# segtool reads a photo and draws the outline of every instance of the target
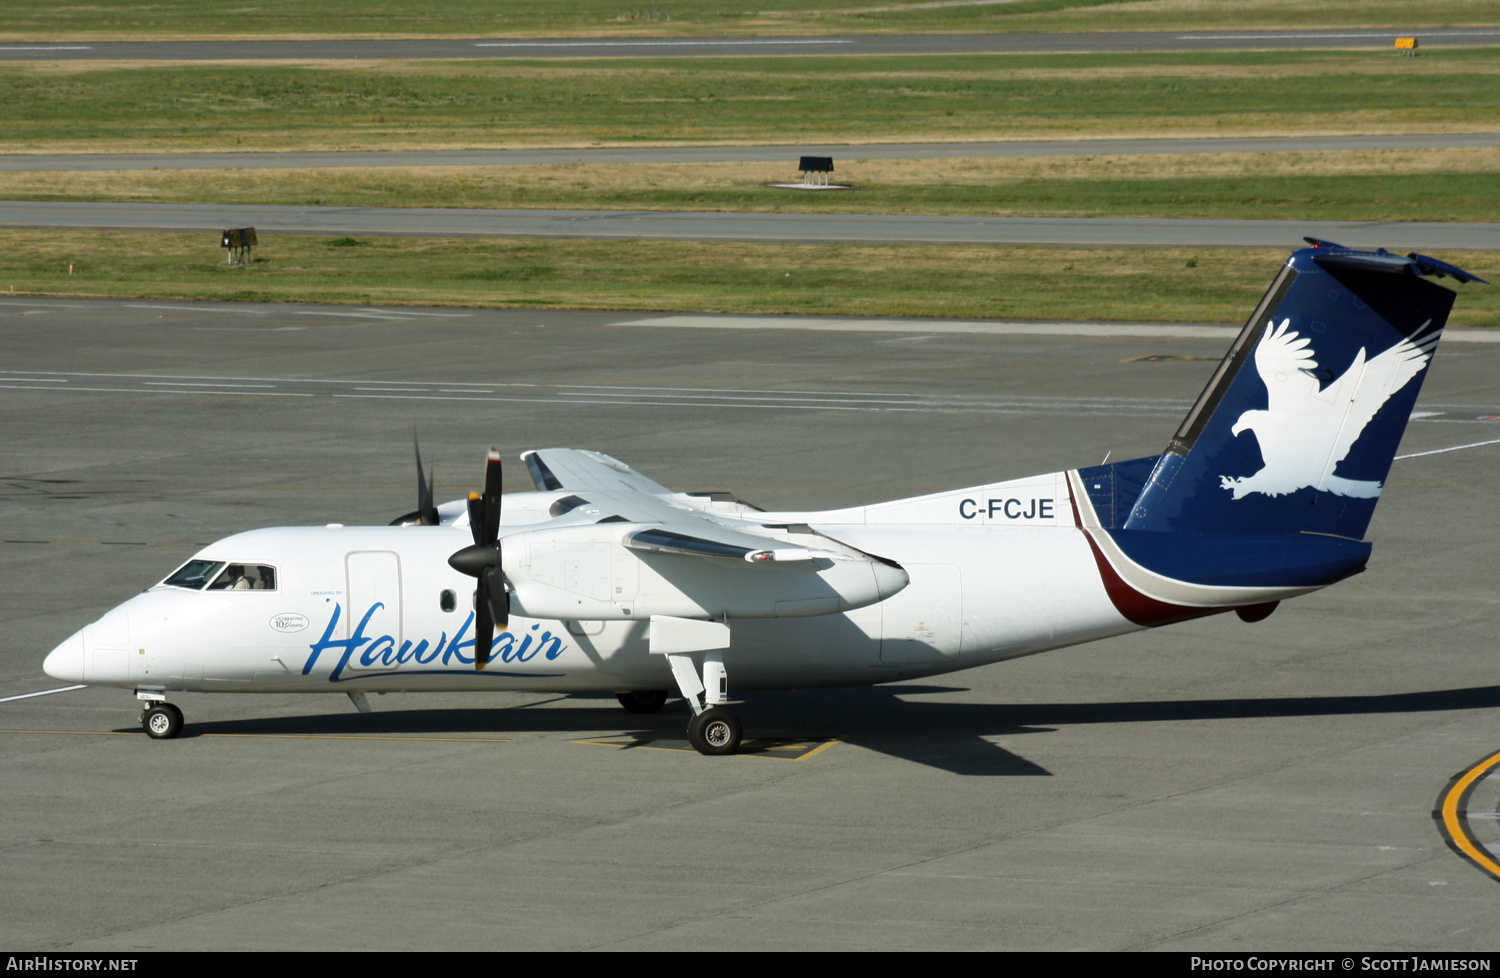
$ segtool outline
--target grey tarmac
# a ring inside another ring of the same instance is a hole
[[[48,201],[0,201],[0,227],[156,231],[196,231],[214,233],[224,228],[257,227],[259,234],[532,237],[959,245],[1051,244],[1056,245],[1148,246],[1296,247],[1307,234],[1353,247],[1438,250],[1491,250],[1500,248],[1500,222],[1406,222],[1128,218],[1057,218],[912,215],[349,207]]]
[[[950,323],[826,320],[778,330],[752,319],[705,324],[633,314],[0,298],[5,432],[0,495],[0,616],[8,639],[0,649],[0,932],[11,949],[867,949],[1492,950],[1494,883],[1443,845],[1430,813],[1447,780],[1500,748],[1493,660],[1500,425],[1500,346],[1451,343],[1438,353],[1370,533],[1376,548],[1368,573],[1293,602],[1254,626],[1227,615],[884,689],[744,693],[747,735],[788,745],[833,743],[802,761],[767,755],[711,759],[681,750],[682,705],[641,719],[604,696],[390,694],[360,715],[342,697],[175,694],[190,726],[179,741],[147,741],[129,692],[91,688],[11,700],[61,685],[40,674],[41,657],[74,629],[162,576],[206,542],[254,526],[384,522],[413,506],[412,426],[446,499],[473,488],[488,444],[506,453],[558,443],[606,450],[673,488],[727,488],[771,508],[834,507],[1158,452],[1228,344],[1225,325],[1160,333],[952,331]],[[431,398],[440,389],[529,396]],[[522,465],[508,465],[507,488],[528,487]]]
[[[1253,49],[1392,48],[1397,36],[1417,36],[1420,47],[1500,44],[1500,27],[1436,27],[1431,28],[1356,30],[1322,29],[1280,31],[1096,32],[1037,34],[948,34],[773,37],[543,38],[457,38],[177,41],[77,41],[0,43],[0,61],[105,60],[191,61],[375,59],[497,59],[744,56],[783,54],[928,54],[1249,50]]]
[[[536,148],[516,149],[182,153],[56,154],[0,154],[0,172],[168,169],[269,169],[292,168],[506,166],[630,163],[796,162],[801,155],[833,156],[837,166],[858,160],[1120,155],[1256,153],[1467,148],[1487,148],[1500,145],[1500,133],[1475,133],[1266,137],[1045,140],[933,143]]]

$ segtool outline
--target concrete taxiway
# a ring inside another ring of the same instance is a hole
[[[1437,250],[1500,250],[1500,222],[1420,222],[1130,218],[1070,218],[909,215],[529,209],[335,207],[283,205],[159,204],[115,202],[0,201],[0,227],[216,232],[224,228],[255,226],[260,233],[437,236],[481,236],[960,245],[1049,244],[1053,245],[1273,247],[1298,244],[1305,234],[1353,247]]]
[[[179,741],[148,741],[129,692],[89,688],[12,700],[62,685],[40,674],[41,657],[70,632],[164,575],[206,541],[265,525],[384,522],[414,505],[410,436],[415,424],[445,499],[472,488],[490,443],[506,452],[557,444],[603,449],[673,488],[726,488],[772,508],[832,507],[1158,452],[1227,347],[1227,327],[1124,332],[1050,324],[1029,331],[914,322],[701,322],[636,314],[2,299],[0,613],[7,639],[0,651],[0,937],[10,949],[525,949],[954,948],[1487,950],[1494,948],[1493,880],[1448,848],[1432,812],[1450,780],[1500,751],[1493,649],[1500,442],[1500,346],[1457,342],[1440,349],[1371,530],[1376,552],[1368,572],[1248,625],[1228,615],[887,689],[747,693],[739,713],[771,752],[714,760],[681,750],[682,705],[642,719],[601,696],[390,694],[362,716],[341,697],[175,695],[190,725]],[[529,488],[522,466],[509,465],[507,487]]]
[[[773,37],[497,38],[295,39],[241,40],[12,42],[0,45],[0,60],[151,60],[160,61],[401,59],[505,59],[639,57],[696,57],[804,54],[936,54],[1248,50],[1252,49],[1391,48],[1397,36],[1416,36],[1423,47],[1500,44],[1500,27],[1441,27],[1424,29],[1143,32],[1087,32],[1040,34],[940,34]]]

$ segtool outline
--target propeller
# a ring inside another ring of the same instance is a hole
[[[468,503],[473,544],[450,555],[449,563],[455,570],[476,578],[475,605],[476,617],[475,658],[476,670],[483,670],[489,661],[495,627],[507,628],[510,606],[509,594],[501,566],[501,549],[498,541],[501,506],[502,467],[498,449],[491,447],[487,454],[483,493],[470,492]]]
[[[418,509],[397,518],[389,524],[393,526],[416,525],[439,525],[441,520],[433,499],[433,486],[436,480],[431,478],[431,469],[425,476],[415,429],[413,437],[418,483]]]

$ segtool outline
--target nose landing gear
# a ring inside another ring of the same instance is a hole
[[[175,705],[165,702],[159,702],[144,711],[141,718],[142,725],[147,735],[153,739],[169,739],[177,737],[180,733],[184,724],[183,714]]]
[[[147,735],[153,739],[171,739],[179,736],[184,724],[183,714],[178,707],[165,701],[165,694],[160,692],[141,690],[136,691],[137,698],[143,701],[143,711],[141,715],[141,724]]]

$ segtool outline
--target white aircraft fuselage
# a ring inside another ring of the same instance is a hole
[[[727,708],[729,683],[740,689],[859,685],[935,675],[1229,610],[1257,622],[1286,600],[1363,571],[1371,549],[1363,537],[1455,296],[1422,276],[1474,280],[1468,273],[1426,256],[1356,251],[1317,241],[1291,256],[1163,454],[879,504],[823,512],[763,512],[721,492],[673,492],[607,455],[561,447],[523,454],[537,492],[501,494],[501,454],[490,449],[481,494],[436,508],[418,457],[418,510],[391,526],[274,528],[237,534],[207,547],[170,577],[69,637],[46,658],[45,671],[63,681],[130,688],[149,704],[142,722],[153,737],[170,738],[182,728],[182,712],[164,700],[168,691],[345,692],[364,710],[363,692],[479,690],[614,691],[637,713],[659,709],[674,687],[693,709],[688,738],[704,753],[732,753],[741,741],[738,721]]]
[[[593,541],[565,567],[556,590],[600,617],[552,618],[514,614],[494,643],[493,662],[482,672],[475,670],[472,582],[445,562],[470,538],[465,519],[439,526],[272,528],[233,535],[202,550],[194,559],[276,568],[275,590],[190,590],[158,584],[67,639],[47,660],[49,674],[85,683],[167,691],[293,692],[662,689],[673,685],[665,658],[649,652],[650,619],[672,587],[674,561],[687,578],[702,573],[702,557],[643,554]],[[1074,472],[826,513],[755,513],[754,525],[800,525],[900,566],[909,582],[888,596],[839,613],[797,606],[730,620],[733,642],[723,654],[736,687],[749,689],[858,685],[943,673],[1138,630],[1144,626],[1124,616],[1107,593],[1082,512],[1075,510],[1070,487]],[[1204,611],[1276,601],[1310,588],[1195,588]],[[508,510],[523,515],[544,510],[562,493],[507,494]],[[502,544],[533,525],[502,524]],[[794,592],[801,581],[783,572]]]

